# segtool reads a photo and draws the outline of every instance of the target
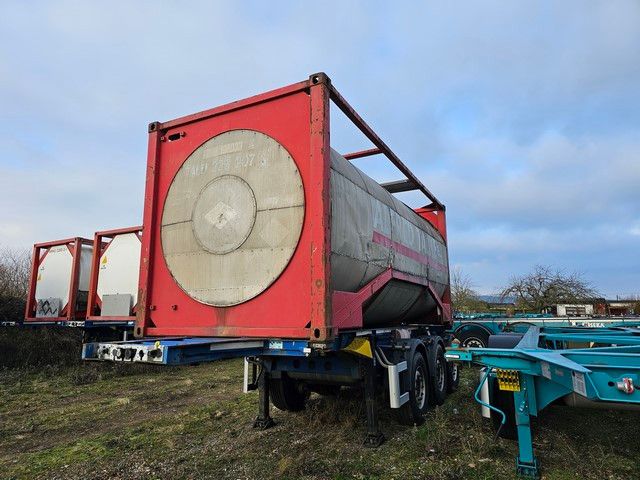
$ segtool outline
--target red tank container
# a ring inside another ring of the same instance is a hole
[[[150,124],[138,303],[135,336],[237,336],[310,339],[318,342],[329,341],[342,330],[409,324],[439,324],[451,322],[445,208],[340,96],[327,76],[319,72],[305,81],[226,105],[167,122]],[[329,107],[332,100],[374,145],[373,149],[341,156],[330,149]],[[407,179],[380,185],[352,166],[348,160],[375,154],[385,155]],[[419,189],[431,202],[426,206],[412,211],[390,194]]]

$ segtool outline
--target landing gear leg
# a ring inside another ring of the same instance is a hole
[[[276,424],[270,416],[270,410],[269,379],[270,375],[264,365],[262,365],[258,380],[259,400],[259,408],[258,417],[254,420],[253,428],[263,430],[273,427]]]
[[[519,475],[525,476],[536,479],[540,479],[540,466],[538,460],[534,455],[530,419],[530,410],[528,388],[534,388],[526,377],[522,383],[524,388],[520,391],[514,392],[514,401],[516,409],[516,420],[518,439],[519,454],[516,463],[516,468]]]
[[[375,369],[373,359],[368,359],[363,361],[364,381],[364,391],[367,419],[367,433],[364,442],[364,446],[368,448],[375,448],[381,445],[386,440],[379,428],[378,416],[375,395]]]

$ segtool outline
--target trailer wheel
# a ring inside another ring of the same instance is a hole
[[[458,340],[460,342],[460,346],[466,348],[486,348],[488,344],[489,333],[478,327],[469,327],[460,332],[456,333],[455,336]]]
[[[302,383],[294,380],[290,378],[283,373],[281,378],[271,378],[269,386],[271,400],[274,406],[280,410],[294,412],[300,411],[304,410],[306,401],[309,395],[308,391],[303,387]]]
[[[438,344],[436,348],[433,383],[433,405],[442,405],[446,399],[448,388],[448,367],[447,363],[442,345]]]
[[[490,414],[493,427],[497,433],[498,437],[511,440],[517,440],[517,427],[515,421],[515,406],[512,392],[499,390],[498,381],[493,381],[490,390],[490,404],[504,412],[506,416],[506,422],[501,428],[502,417],[499,413],[492,410]]]
[[[456,391],[459,385],[460,366],[455,362],[451,362],[447,361],[447,393],[452,393]]]
[[[398,422],[404,425],[418,425],[424,423],[424,416],[427,411],[429,404],[429,392],[430,384],[427,366],[424,356],[419,351],[415,351],[413,357],[409,363],[409,368],[403,382],[404,391],[409,391],[409,400],[397,410],[397,414]]]

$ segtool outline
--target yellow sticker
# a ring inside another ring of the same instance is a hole
[[[107,255],[103,256],[101,262],[103,265],[107,263],[108,259],[107,261],[107,256],[105,256]]]

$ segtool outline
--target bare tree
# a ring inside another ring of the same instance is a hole
[[[540,312],[547,307],[561,303],[576,303],[593,300],[600,295],[579,273],[567,273],[549,266],[538,265],[529,273],[524,275],[511,277],[510,281],[500,292],[501,298],[510,297],[516,297],[516,306],[529,310]]]
[[[29,281],[30,261],[30,255],[28,251],[24,250],[5,248],[0,249],[0,321],[18,321],[23,318]]]
[[[461,312],[479,311],[486,308],[486,304],[480,300],[478,293],[474,290],[474,286],[471,278],[467,275],[458,267],[451,272],[451,297],[454,310]]]

